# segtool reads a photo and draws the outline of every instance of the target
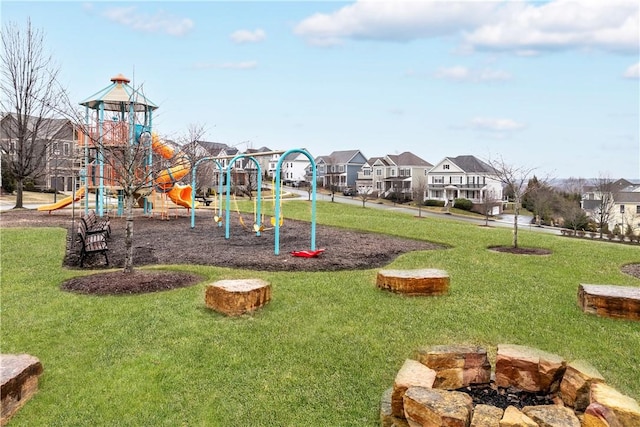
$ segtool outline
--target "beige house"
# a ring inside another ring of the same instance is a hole
[[[423,201],[426,192],[427,174],[433,165],[425,160],[410,152],[404,152],[400,154],[389,154],[383,157],[375,157],[368,160],[360,169],[356,183],[359,191],[371,189],[371,193],[380,197],[388,197],[395,194],[397,199],[412,200],[416,197],[415,191],[422,192]]]

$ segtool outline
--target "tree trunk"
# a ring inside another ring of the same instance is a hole
[[[518,248],[518,226],[519,206],[519,202],[516,202],[514,206],[514,219],[513,240],[513,246],[514,248]]]
[[[134,270],[133,265],[133,257],[134,253],[133,248],[133,239],[134,217],[134,207],[135,199],[133,194],[128,194],[126,198],[126,220],[125,243],[125,248],[124,273],[133,273]]]
[[[14,207],[15,208],[23,208],[23,179],[19,179],[18,181],[17,179],[16,192],[16,203]]]

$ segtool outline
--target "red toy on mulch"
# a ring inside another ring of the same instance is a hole
[[[292,250],[291,255],[296,257],[313,258],[318,256],[323,253],[326,249],[319,249],[313,251],[311,250],[293,251]]]

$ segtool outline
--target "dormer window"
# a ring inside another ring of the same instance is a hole
[[[449,164],[444,164],[443,167],[444,170],[449,170]]]

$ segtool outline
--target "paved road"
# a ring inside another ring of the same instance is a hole
[[[480,225],[485,223],[484,219],[475,218],[462,215],[455,215],[428,211],[423,209],[421,215],[425,217],[440,218],[445,218],[458,221],[472,223]],[[413,215],[418,215],[418,210],[417,208],[400,205],[381,204],[369,201],[365,204],[366,208],[379,209],[398,212]],[[543,232],[553,234],[560,234],[558,229],[553,227],[540,227],[534,226],[529,223],[530,217],[520,216],[518,221],[519,225],[519,229],[524,229],[539,232]],[[334,197],[334,202],[360,206],[362,206],[362,200],[358,197],[343,196],[341,193],[336,193]],[[508,228],[513,228],[513,215],[504,215],[498,219],[490,220],[490,225]],[[286,186],[285,191],[298,195],[302,198],[307,199],[308,195],[307,191]],[[331,195],[322,193],[317,193],[317,201],[331,201]]]

